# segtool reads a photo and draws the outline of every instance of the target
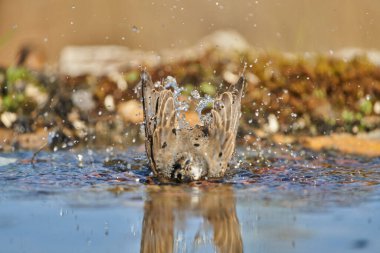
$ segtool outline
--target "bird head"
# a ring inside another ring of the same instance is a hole
[[[203,159],[200,157],[193,155],[189,153],[185,153],[178,159],[176,161],[173,166],[172,175],[172,179],[179,182],[187,182],[199,180],[206,175],[207,175],[207,162]]]

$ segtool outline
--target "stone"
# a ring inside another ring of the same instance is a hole
[[[124,121],[124,122],[131,123],[135,123],[135,124],[144,122],[143,121],[143,113],[142,104],[136,100],[133,99],[126,102],[119,103],[117,110],[118,113]]]

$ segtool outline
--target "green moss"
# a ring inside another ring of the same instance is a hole
[[[360,103],[359,107],[361,112],[365,114],[366,115],[367,115],[371,114],[373,106],[371,101],[366,99],[363,99]]]
[[[8,95],[3,97],[2,106],[3,110],[6,111],[16,112],[20,106],[22,106],[25,100],[25,96],[22,94],[17,94],[13,95]]]
[[[313,95],[317,98],[321,99],[325,99],[326,98],[326,94],[324,90],[318,88],[313,91]]]
[[[132,70],[134,71],[131,71],[125,74],[125,80],[130,83],[134,83],[138,81],[140,74],[140,72],[136,70]]]
[[[188,84],[184,85],[184,90],[182,92],[183,95],[185,95],[189,96],[194,89],[194,86],[191,84]]]
[[[348,110],[344,110],[342,113],[342,118],[345,123],[350,123],[354,121],[355,120],[355,116],[354,112]]]
[[[9,67],[7,70],[6,74],[6,78],[9,85],[11,85],[21,80],[28,81],[34,81],[34,79],[30,72],[25,68],[19,67]]]
[[[216,87],[210,83],[208,82],[202,82],[200,85],[200,89],[202,92],[211,96],[214,96],[216,93]]]

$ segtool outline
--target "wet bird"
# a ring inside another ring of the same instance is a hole
[[[179,117],[175,107],[175,98],[173,92],[169,89],[164,88],[160,83],[153,83],[148,73],[144,71],[141,74],[143,108],[144,112],[145,134],[146,138],[145,142],[146,150],[150,165],[155,175],[164,180],[172,180],[180,182],[186,182],[210,178],[218,178],[223,177],[229,167],[229,163],[233,155],[235,148],[235,142],[241,114],[241,99],[245,84],[245,80],[242,74],[236,84],[230,86],[228,90],[224,92],[215,99],[210,114],[210,120],[202,124],[191,127],[179,127]]]

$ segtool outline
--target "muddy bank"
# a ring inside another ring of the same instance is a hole
[[[98,47],[67,48],[63,51],[59,68],[41,69],[36,70],[26,54],[23,60],[19,59],[17,66],[4,67],[0,69],[1,98],[0,131],[4,150],[19,148],[36,149],[47,144],[53,149],[65,148],[82,143],[99,143],[122,146],[143,140],[139,130],[142,116],[138,85],[140,68],[144,67],[150,72],[154,80],[161,80],[169,75],[175,77],[178,83],[185,88],[181,99],[187,100],[194,89],[198,90],[200,94],[214,96],[236,81],[240,72],[246,67],[247,89],[242,103],[241,136],[255,136],[260,135],[269,138],[275,134],[290,136],[314,136],[329,135],[333,133],[346,133],[352,136],[374,131],[380,127],[380,71],[378,53],[357,50],[323,53],[294,54],[264,51],[250,47],[237,33],[218,33],[206,38],[193,47],[179,51],[142,52],[116,47]],[[198,123],[198,115],[193,112],[186,112],[186,118],[193,124]],[[190,108],[194,109],[194,102],[190,102]]]

